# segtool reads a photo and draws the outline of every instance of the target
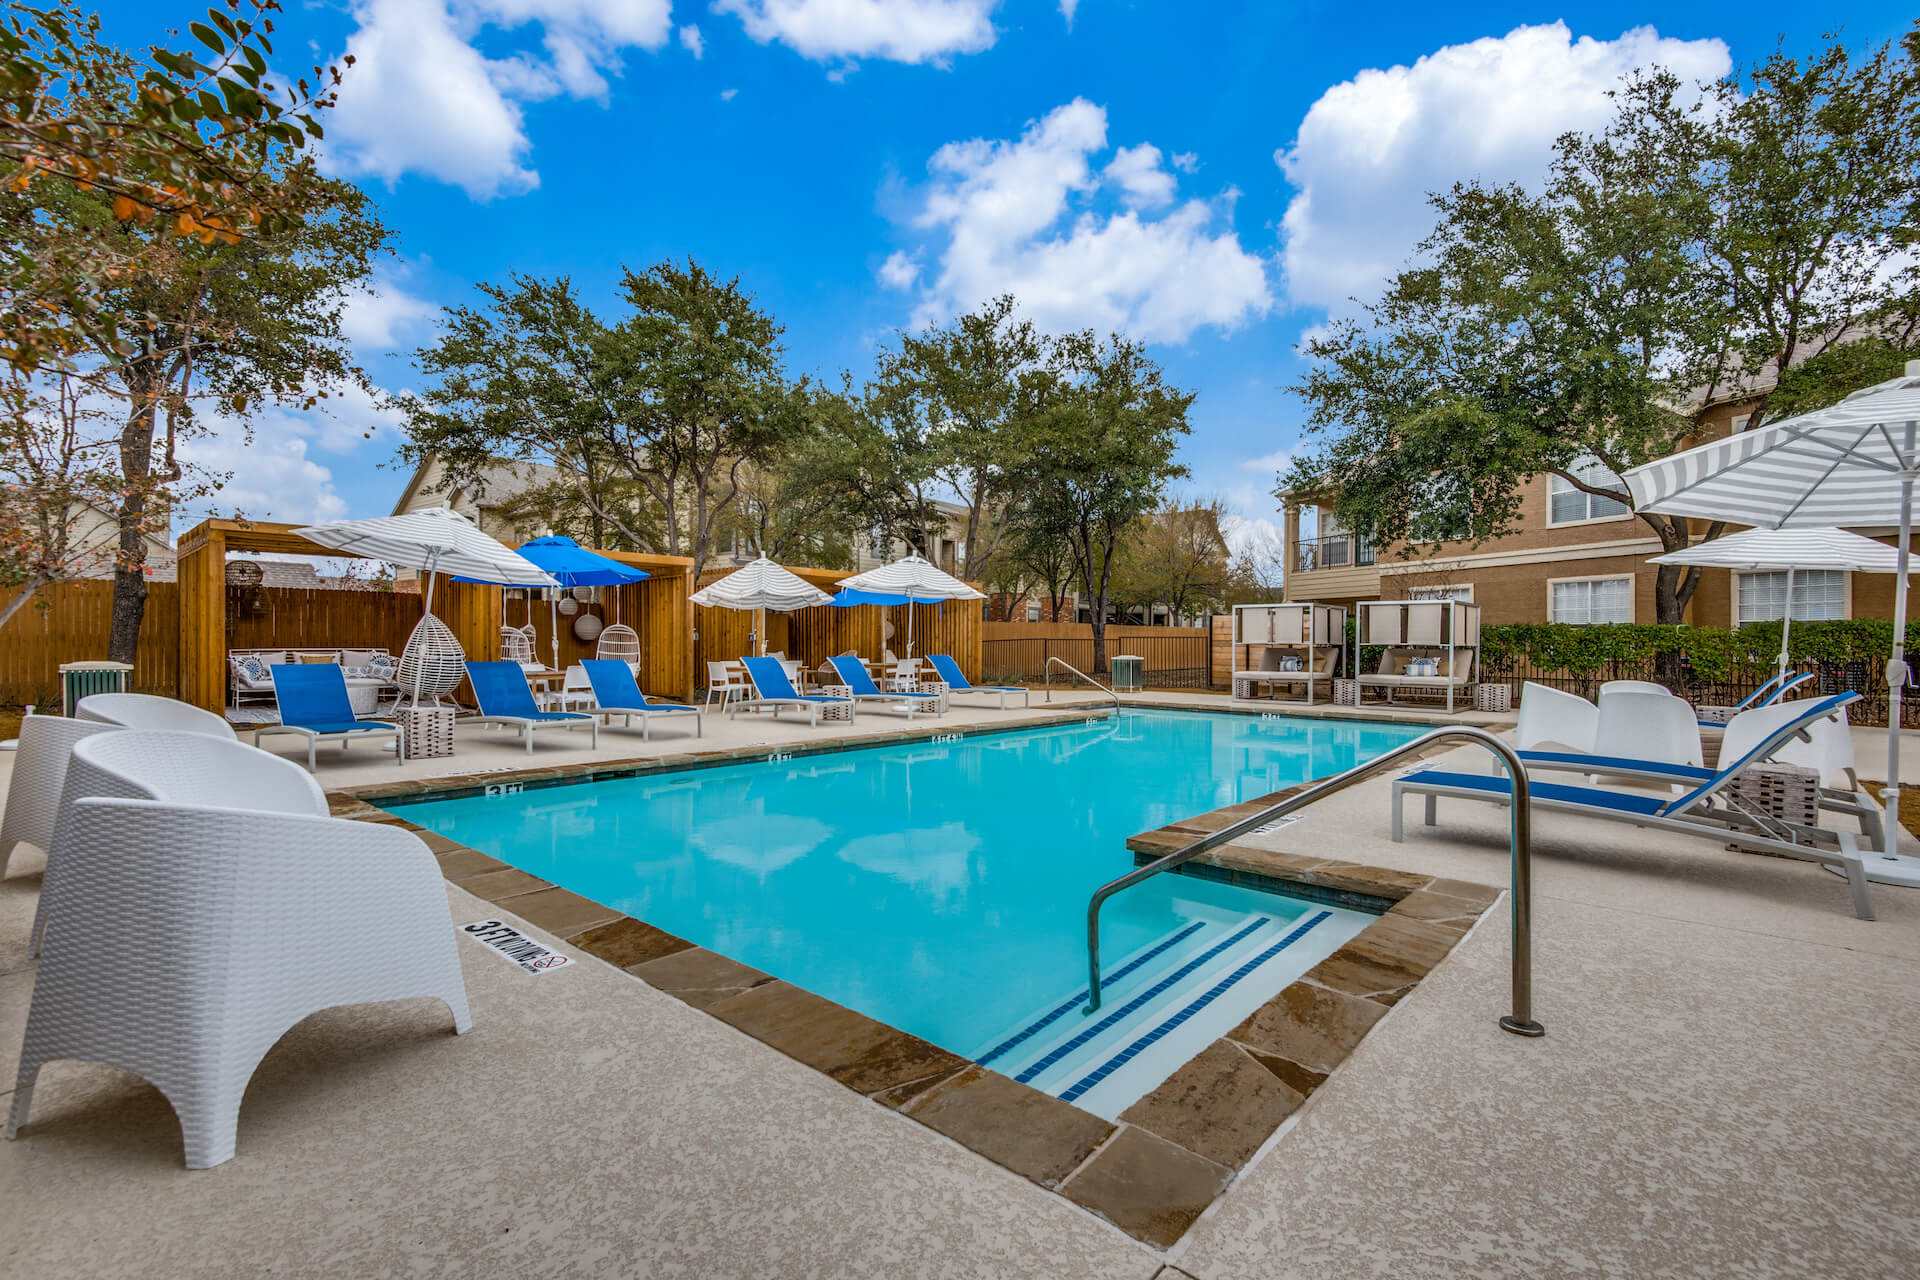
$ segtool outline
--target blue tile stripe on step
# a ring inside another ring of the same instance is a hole
[[[1072,1052],[1084,1046],[1206,964],[1272,922],[1270,917],[1261,916],[1230,936],[1180,966],[1116,1010],[1055,1048],[1016,1076],[1018,1082],[1027,1083]]]
[[[1279,941],[1239,967],[1192,1002],[1114,1055],[1058,1096],[1064,1101],[1073,1102],[1143,1051],[1176,1029],[1257,969],[1294,943],[1332,914],[1322,911],[1295,929]]]
[[[1082,988],[1074,995],[977,1059],[978,1063],[985,1065],[1020,1045],[1086,1001],[1090,996],[1089,988]],[[1205,927],[1207,921],[1196,921],[1175,932],[1103,977],[1103,984],[1114,983]]]

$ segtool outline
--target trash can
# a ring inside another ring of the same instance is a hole
[[[92,694],[125,692],[127,676],[134,668],[129,664],[106,661],[87,661],[62,664],[58,669],[62,691],[63,714],[69,717],[73,716],[81,699]]]
[[[1111,663],[1113,688],[1117,691],[1139,691],[1144,689],[1144,658],[1134,655],[1121,655],[1113,658]]]

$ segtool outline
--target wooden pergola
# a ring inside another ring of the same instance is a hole
[[[178,541],[179,640],[176,696],[216,713],[226,710],[228,689],[227,652],[229,645],[227,553],[251,552],[336,558],[357,558],[302,537],[291,524],[210,518],[188,531]],[[692,696],[693,684],[691,559],[602,550],[601,554],[642,569],[654,576],[634,586],[619,588],[624,614],[643,639],[643,682],[653,691],[678,697]],[[448,625],[471,660],[494,660],[500,655],[503,593],[500,587],[455,582],[443,576],[435,592],[435,613]],[[306,637],[305,643],[324,646],[333,637]],[[567,661],[581,657],[562,646]]]

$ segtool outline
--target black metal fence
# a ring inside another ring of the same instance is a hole
[[[1192,636],[1108,636],[1106,646],[1108,659],[1127,654],[1142,658],[1147,687],[1204,690],[1210,686],[1210,633],[1196,628]],[[1057,657],[1091,675],[1095,656],[1091,636],[1082,638],[1041,637],[1009,639],[986,639],[982,641],[982,666],[986,681],[1004,683],[1040,683],[1045,675],[1048,657]]]

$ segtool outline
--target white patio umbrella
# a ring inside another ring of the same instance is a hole
[[[390,516],[332,522],[299,528],[295,532],[321,545],[424,572],[427,576],[422,619],[415,632],[427,626],[432,614],[435,573],[446,573],[493,583],[520,586],[556,586],[556,579],[517,553],[481,531],[466,517],[446,506]],[[414,701],[419,702],[422,664],[415,663]]]
[[[690,601],[701,606],[756,611],[755,639],[758,652],[764,654],[764,614],[766,610],[785,612],[828,603],[833,598],[763,555],[693,594]]]
[[[912,554],[896,562],[843,579],[839,586],[860,591],[905,595],[909,597],[907,655],[913,656],[913,601],[979,600],[984,598],[983,593],[961,580],[946,573],[919,555]]]
[[[1713,442],[1628,471],[1624,477],[1637,509],[1770,528],[1897,526],[1893,648],[1886,669],[1889,691],[1888,774],[1884,800],[1889,816],[1889,848],[1866,862],[1871,880],[1920,886],[1920,860],[1895,855],[1891,833],[1898,831],[1901,707],[1909,673],[1903,656],[1915,480],[1920,478],[1920,361],[1912,361],[1904,375],[1851,394],[1837,404]]]
[[[1794,577],[1797,571],[1825,571],[1897,573],[1899,554],[1893,546],[1838,528],[1747,529],[1651,559],[1648,563],[1725,568],[1737,571],[1786,572],[1786,601],[1778,659],[1779,673],[1784,678],[1788,665],[1788,641],[1791,623]]]

